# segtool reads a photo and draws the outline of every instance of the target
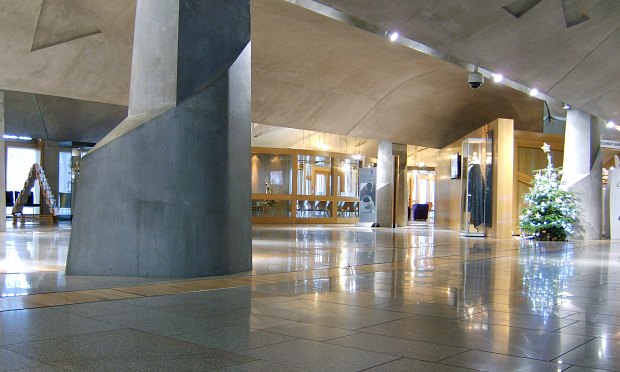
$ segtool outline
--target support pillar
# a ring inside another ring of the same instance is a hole
[[[67,260],[67,273],[71,275],[101,275],[171,277],[195,277],[227,274],[251,270],[250,107],[250,0],[138,0],[137,4],[131,79],[129,116],[82,159],[77,187],[72,233]]]
[[[4,136],[0,140],[0,190],[6,192],[6,164],[5,153],[6,155]],[[4,92],[0,91],[0,132],[4,135],[5,124],[4,119]],[[6,205],[6,198],[0,198],[0,206],[3,216],[5,215]],[[6,218],[3,218],[0,224],[0,232],[6,231]]]
[[[407,209],[406,170],[407,152],[406,145],[392,143],[388,141],[380,141],[378,148],[377,181],[377,222],[382,227],[386,227],[407,226]]]
[[[575,234],[572,238],[578,240],[594,240],[601,239],[602,229],[602,162],[600,148],[600,124],[596,118],[586,113],[575,110],[568,110],[567,115],[565,141],[565,148],[563,164],[563,180],[571,191],[575,192],[577,199],[577,206],[578,216],[575,228]]]

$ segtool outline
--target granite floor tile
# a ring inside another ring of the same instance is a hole
[[[250,350],[242,354],[260,359],[308,370],[351,371],[357,371],[379,365],[398,358],[390,355],[358,350],[324,343],[306,340],[297,340]]]
[[[413,372],[411,371],[420,372],[471,372],[476,370],[471,369],[441,364],[418,360],[403,358],[367,369],[364,371],[371,372]]]
[[[224,352],[207,347],[131,329],[120,329],[109,331],[93,333],[8,345],[5,348],[43,363],[58,367],[73,365],[81,365],[94,363],[138,361],[160,359],[168,359],[177,357],[210,356],[223,354]]]
[[[426,315],[438,317],[442,317],[452,319],[456,319],[466,315],[477,313],[483,310],[481,307],[477,306],[472,307],[443,305],[430,303],[407,301],[397,300],[392,302],[375,306],[374,308],[385,310],[394,311],[412,314]]]
[[[244,326],[255,329],[261,330],[266,328],[277,327],[295,323],[296,322],[290,320],[250,313],[248,309],[243,309],[219,314],[215,319],[221,319],[221,321],[232,325]]]
[[[266,332],[245,327],[225,327],[221,328],[210,329],[178,335],[173,338],[214,348],[233,352],[242,351],[293,340],[295,338],[279,334]]]
[[[409,314],[387,311],[379,309],[368,308],[323,302],[319,301],[299,300],[256,307],[252,309],[253,313],[298,321],[352,330],[370,325],[383,323],[393,320],[412,316]]]
[[[574,320],[585,321],[593,323],[602,323],[620,326],[620,316],[606,315],[587,313],[577,313],[564,318],[570,320]]]
[[[152,358],[140,360],[121,361],[115,360],[102,362],[88,363],[60,364],[61,370],[72,372],[98,372],[119,371],[152,372],[167,372],[176,370],[189,371],[220,371],[234,366],[246,364],[255,359],[248,357],[230,353],[225,354],[205,356],[179,357],[169,357]]]
[[[382,298],[388,300],[406,301],[417,302],[429,302],[443,297],[418,293],[411,293],[406,291],[400,290],[382,290],[374,289],[376,290],[365,291],[359,292],[360,295],[364,295],[369,297]],[[388,304],[387,300],[384,304]]]
[[[415,341],[385,336],[363,333],[356,334],[331,340],[326,342],[338,345],[376,352],[390,354],[402,357],[436,362],[445,358],[462,353],[469,349],[448,346],[428,343],[420,341]]]
[[[32,359],[0,347],[0,372],[19,370],[29,368],[51,368],[43,364]]]
[[[380,304],[388,303],[392,299],[373,296],[359,296],[361,295],[342,292],[332,292],[320,292],[309,294],[301,295],[300,298],[308,300],[319,301],[334,303],[357,306],[366,307],[374,306]]]
[[[579,305],[571,303],[564,303],[556,306],[555,308],[565,311],[582,312],[593,314],[616,316],[620,313],[620,307],[590,304],[583,304]]]
[[[600,338],[596,338],[572,350],[553,361],[555,361],[576,366],[613,371],[620,371],[620,341],[616,340]]]
[[[0,312],[0,345],[6,345],[29,341],[72,335],[110,330],[121,328],[118,326],[105,322],[92,319],[55,310],[52,308],[45,308],[41,309],[32,309]]]
[[[596,337],[613,339],[620,340],[620,325],[615,325],[604,323],[596,323],[584,321],[577,321],[577,322],[557,330],[558,333],[565,333],[579,335]]]
[[[584,367],[576,366],[572,366],[567,369],[563,371],[568,372],[608,372],[610,371],[600,369],[596,369]]]
[[[442,360],[441,363],[484,371],[525,371],[548,372],[555,372],[562,371],[570,367],[569,365],[554,363],[531,359],[471,350],[461,354]]]
[[[122,300],[122,302],[130,305],[153,309],[159,308],[159,307],[183,304],[190,302],[190,297],[186,294],[177,294],[173,295],[165,295],[148,297],[144,297]]]
[[[343,329],[313,324],[304,323],[300,322],[296,322],[288,325],[264,329],[265,331],[300,338],[316,341],[324,341],[336,338],[355,334],[355,332]]]
[[[64,369],[59,368],[50,366],[46,366],[42,367],[36,367],[20,369],[17,370],[13,369],[9,370],[12,372],[16,371],[23,372],[66,372],[66,370]]]
[[[364,332],[464,348],[543,360],[550,360],[561,355],[590,340],[591,337],[563,334],[496,325],[452,320],[419,315],[411,318],[398,320],[357,330]]]
[[[226,367],[219,369],[219,371],[224,372],[302,372],[307,370],[302,369],[271,362],[258,360],[247,363],[239,364],[234,366]]]
[[[179,314],[175,314],[157,310],[143,310],[145,311],[106,315],[93,318],[95,319],[120,326],[166,336],[175,335],[211,328],[223,327],[230,324],[220,322],[216,320],[210,319],[205,313],[203,318],[193,317]]]
[[[103,301],[101,302],[96,302],[80,304],[59,306],[54,307],[55,310],[61,311],[77,315],[88,317],[92,317],[138,311],[144,311],[143,307],[128,304],[121,301]]]
[[[474,322],[501,325],[538,330],[553,331],[557,330],[575,323],[575,320],[562,319],[539,316],[505,312],[493,311],[484,311],[460,318],[461,320]]]

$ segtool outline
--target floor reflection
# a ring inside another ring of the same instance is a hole
[[[57,322],[59,334],[88,319],[92,332],[116,326],[167,337],[166,342],[181,341],[213,347],[276,363],[251,366],[270,370],[282,365],[297,366],[287,355],[315,355],[316,361],[328,354],[359,362],[371,354],[378,358],[363,368],[382,364],[386,370],[443,370],[453,366],[487,370],[579,370],[575,367],[620,370],[620,241],[578,242],[537,242],[519,239],[501,240],[461,237],[456,233],[426,225],[392,229],[369,229],[350,226],[254,226],[253,231],[253,272],[215,279],[175,281],[159,278],[80,277],[63,275],[71,226],[62,225],[10,227],[0,235],[0,306],[0,326],[0,354],[10,352],[9,335],[29,341],[25,330],[33,319],[52,328]],[[46,293],[68,296],[78,291],[119,287],[113,295],[123,295],[122,299],[86,299],[67,306],[33,302],[27,306],[18,301]],[[62,325],[65,310],[80,319]],[[22,310],[29,322],[19,323]],[[23,310],[29,306],[51,310]],[[136,334],[122,336],[135,340]]]

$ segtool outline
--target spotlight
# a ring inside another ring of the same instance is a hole
[[[570,110],[571,108],[571,107],[568,103],[564,103],[563,108],[565,110]]]
[[[493,73],[492,75],[494,83],[499,83],[503,81],[503,75],[501,74],[497,74]]]
[[[538,89],[534,88],[531,88],[529,92],[530,96],[535,96],[539,93]]]
[[[399,37],[399,36],[398,32],[388,32],[388,35],[391,42],[395,42]]]

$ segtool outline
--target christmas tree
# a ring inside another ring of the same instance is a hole
[[[576,206],[575,195],[571,192],[566,190],[561,180],[562,169],[553,167],[549,145],[545,143],[542,148],[546,154],[548,163],[546,168],[534,172],[534,182],[528,193],[524,197],[527,206],[519,218],[519,225],[522,233],[532,234],[536,240],[565,240],[574,233],[574,225],[576,218]]]

